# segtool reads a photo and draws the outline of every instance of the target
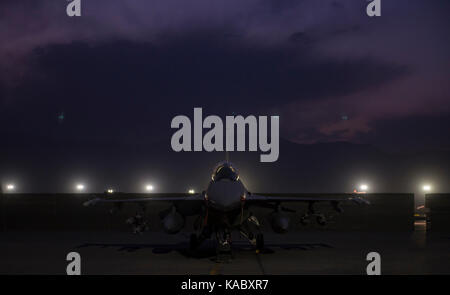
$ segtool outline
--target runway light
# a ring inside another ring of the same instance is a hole
[[[13,184],[7,184],[6,187],[7,191],[11,191],[15,190],[15,185]]]
[[[427,192],[431,191],[431,186],[429,185],[425,185],[422,187],[423,191],[425,191]]]
[[[364,184],[360,185],[360,190],[365,192],[366,191],[368,190],[368,186],[369,185]]]
[[[86,187],[82,184],[77,184],[76,187],[77,191],[83,191],[85,188]]]
[[[146,187],[146,191],[153,191],[154,187],[153,189],[153,185],[147,185]]]
[[[195,190],[193,189],[189,189],[188,193],[191,194],[195,194]]]

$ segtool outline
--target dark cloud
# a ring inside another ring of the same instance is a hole
[[[366,142],[383,147],[387,149],[395,151],[402,150],[418,150],[429,149],[433,147],[440,150],[450,150],[450,137],[442,135],[445,134],[450,134],[450,115],[446,115],[432,116],[422,116],[418,115],[400,119],[398,118],[386,120],[378,120],[372,123],[372,128],[370,132],[361,135],[360,141]]]
[[[380,127],[375,122],[407,119],[411,117],[440,115],[449,111],[441,106],[448,101],[448,88],[444,82],[449,73],[448,50],[450,46],[447,26],[449,19],[445,13],[449,1],[388,1],[383,4],[383,16],[375,20],[365,16],[365,1],[293,1],[220,1],[200,0],[190,1],[99,0],[84,1],[82,18],[68,18],[65,14],[65,3],[54,1],[1,1],[0,8],[0,72],[1,133],[16,139],[20,136],[81,139],[121,138],[139,140],[149,134],[169,134],[168,122],[174,115],[188,112],[195,106],[202,106],[212,113],[276,113],[282,115],[284,134],[295,140],[303,138],[308,142],[336,140],[364,141]],[[55,118],[61,111],[67,115],[62,125]],[[344,112],[349,120],[340,120]],[[382,142],[382,135],[376,137]]]
[[[312,45],[316,40],[310,35],[304,32],[296,32],[292,34],[291,34],[289,38],[289,41],[296,45],[307,46]]]
[[[241,103],[256,100],[262,105],[270,105],[287,103],[293,100],[305,100],[331,96],[340,96],[349,94],[389,82],[408,73],[407,66],[388,63],[371,58],[342,59],[316,56],[308,49],[299,50],[286,44],[282,46],[258,47],[237,37],[226,38],[227,33],[223,31],[207,31],[181,35],[165,36],[162,40],[148,43],[125,41],[108,42],[94,45],[78,42],[65,45],[52,45],[36,50],[34,71],[46,77],[42,82],[62,89],[70,89],[70,85],[77,85],[76,91],[97,95],[99,90],[115,97],[134,96],[138,98],[168,99],[184,105],[187,98],[190,104],[208,105],[212,100],[225,99],[230,103]]]
[[[54,140],[60,139],[107,141],[112,140],[151,141],[157,138],[170,138],[170,119],[181,112],[190,115],[194,107],[203,107],[207,113],[221,114],[266,112],[271,108],[295,101],[319,101],[323,98],[338,97],[373,88],[406,75],[408,71],[405,66],[387,63],[369,58],[344,60],[315,56],[310,50],[291,47],[287,41],[283,46],[257,47],[227,30],[210,30],[185,34],[165,35],[153,42],[114,41],[95,44],[76,42],[64,45],[50,45],[36,49],[33,54],[30,73],[20,86],[14,90],[15,104],[1,111],[1,134],[13,137],[24,136],[42,137]],[[62,124],[58,120],[58,116],[62,111],[66,116]],[[10,132],[10,125],[14,125],[14,132]]]

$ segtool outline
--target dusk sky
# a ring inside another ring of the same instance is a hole
[[[110,0],[82,1],[82,17],[66,16],[66,1],[43,0],[33,1],[3,0],[0,4],[0,138],[4,145],[11,147],[32,145],[46,147],[61,141],[83,145],[127,142],[135,145],[171,141],[170,120],[177,115],[182,114],[192,117],[194,107],[202,107],[206,115],[256,114],[280,116],[280,135],[283,139],[303,144],[342,141],[372,145],[388,151],[421,150],[448,150],[450,146],[450,2],[445,0],[382,0],[382,16],[370,18],[366,14],[367,0],[264,0],[238,1],[194,0],[190,1],[170,0]]]

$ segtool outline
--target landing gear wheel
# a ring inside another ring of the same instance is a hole
[[[189,249],[191,250],[195,250],[197,248],[198,244],[198,238],[196,234],[191,234],[190,236]]]
[[[219,243],[217,246],[216,251],[218,255],[223,254],[230,254],[231,252],[231,245],[228,243],[223,243],[225,244]]]
[[[256,237],[256,249],[259,250],[263,250],[264,248],[264,238],[263,234],[257,234]]]

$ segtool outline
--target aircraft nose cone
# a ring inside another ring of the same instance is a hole
[[[236,208],[240,206],[240,198],[244,192],[242,186],[239,182],[221,181],[210,184],[208,192],[207,191],[209,201],[212,206],[218,209],[228,211]]]

